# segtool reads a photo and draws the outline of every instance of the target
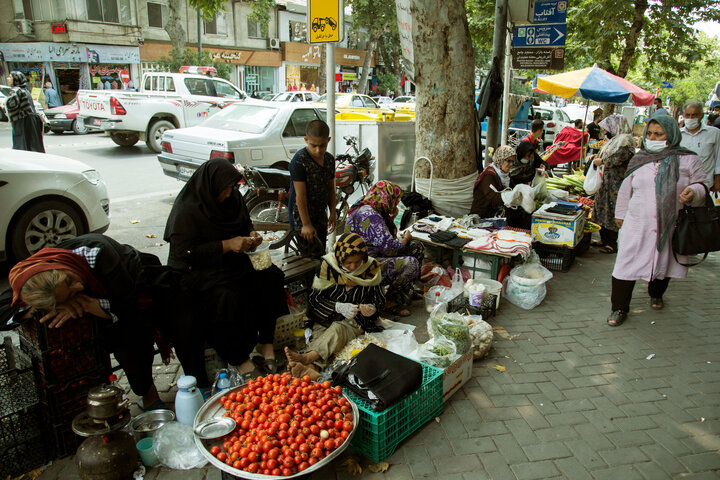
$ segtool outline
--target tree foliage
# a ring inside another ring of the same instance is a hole
[[[203,50],[202,58],[200,60],[196,49],[185,49],[182,53],[177,49],[173,49],[169,57],[162,56],[158,62],[159,67],[171,72],[179,72],[180,66],[187,65],[201,65],[206,66],[211,65],[217,69],[218,77],[230,80],[231,66],[223,62],[213,60],[210,54],[207,50]]]
[[[226,0],[188,0],[190,6],[196,10],[200,9],[203,16],[206,20],[212,20],[213,16],[218,13],[224,11]]]

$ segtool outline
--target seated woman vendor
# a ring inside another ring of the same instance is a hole
[[[172,315],[165,307],[172,307],[158,292],[163,270],[157,257],[142,253],[127,245],[122,245],[110,238],[99,234],[89,234],[60,242],[56,248],[45,248],[14,266],[8,274],[13,294],[13,307],[32,307],[21,315],[28,317],[34,310],[38,312],[39,320],[50,328],[57,328],[89,316],[100,323],[101,337],[126,374],[132,391],[142,398],[137,402],[142,409],[164,408],[153,381],[152,370],[154,351],[155,322],[163,315]],[[177,352],[184,368],[189,369],[182,350]]]
[[[482,218],[489,218],[502,215],[503,206],[503,201],[500,192],[511,186],[510,171],[516,164],[516,152],[512,147],[505,145],[496,149],[492,158],[492,163],[485,168],[478,176],[475,182],[473,193],[473,200],[470,213],[479,215]]]
[[[314,324],[311,340],[304,354],[295,352],[286,347],[285,351],[288,362],[288,370],[293,376],[300,377],[308,374],[314,381],[319,375],[319,371],[326,367],[330,357],[340,351],[349,341],[365,332],[371,332],[383,330],[376,323],[378,312],[384,307],[385,299],[381,282],[381,269],[377,261],[368,255],[368,249],[362,237],[353,233],[345,233],[335,243],[334,252],[325,255],[315,277],[312,291],[309,297],[309,319]]]
[[[262,270],[254,269],[246,252],[251,251],[264,240],[253,228],[253,224],[241,194],[237,188],[241,175],[227,159],[219,158],[207,161],[197,169],[178,195],[167,221],[164,239],[170,243],[168,265],[178,272],[185,295],[195,307],[193,331],[188,333],[201,346],[207,341],[225,361],[234,366],[247,377],[253,378],[265,373],[275,373],[277,369],[273,348],[273,340],[277,318],[288,313],[283,281],[283,272],[273,265]],[[256,347],[260,355],[254,362],[249,357]]]

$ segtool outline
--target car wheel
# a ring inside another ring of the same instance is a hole
[[[279,202],[277,194],[262,192],[258,194],[254,191],[251,191],[244,197],[252,222],[289,223],[289,211],[287,203],[287,196],[284,202]]]
[[[78,236],[86,233],[81,214],[73,207],[60,201],[50,200],[37,203],[25,209],[14,223],[10,232],[11,245],[10,249],[15,259],[20,260],[32,255],[42,248],[55,246],[60,241]]]
[[[75,119],[72,124],[72,129],[75,134],[86,134],[88,131],[87,127],[85,126],[84,122],[80,121],[77,119]]]
[[[152,124],[149,130],[147,139],[146,144],[151,150],[157,153],[161,153],[161,146],[162,136],[164,132],[171,129],[175,129],[174,124],[169,121],[165,120],[159,120]]]
[[[120,146],[127,147],[135,145],[139,140],[139,135],[134,133],[110,133],[110,136],[114,143]]]

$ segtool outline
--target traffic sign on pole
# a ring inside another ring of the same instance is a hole
[[[516,26],[513,32],[512,47],[543,47],[564,46],[566,42],[567,24],[546,24],[548,25],[526,26]]]
[[[566,23],[567,15],[567,0],[535,0],[534,6],[532,23],[537,24],[546,24],[550,23],[553,24]]]
[[[309,43],[335,43],[340,42],[343,38],[343,14],[344,7],[343,0],[308,0],[307,11],[307,25],[308,39]]]

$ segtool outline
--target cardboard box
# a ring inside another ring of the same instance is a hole
[[[585,215],[582,209],[574,217],[549,214],[541,211],[533,213],[532,218],[532,236],[534,240],[546,244],[558,246],[565,246],[573,248],[577,245],[582,237],[585,223]]]
[[[468,381],[472,375],[473,357],[472,349],[461,357],[454,363],[444,370],[443,379],[443,402],[445,402],[456,392],[460,389],[460,387]]]

